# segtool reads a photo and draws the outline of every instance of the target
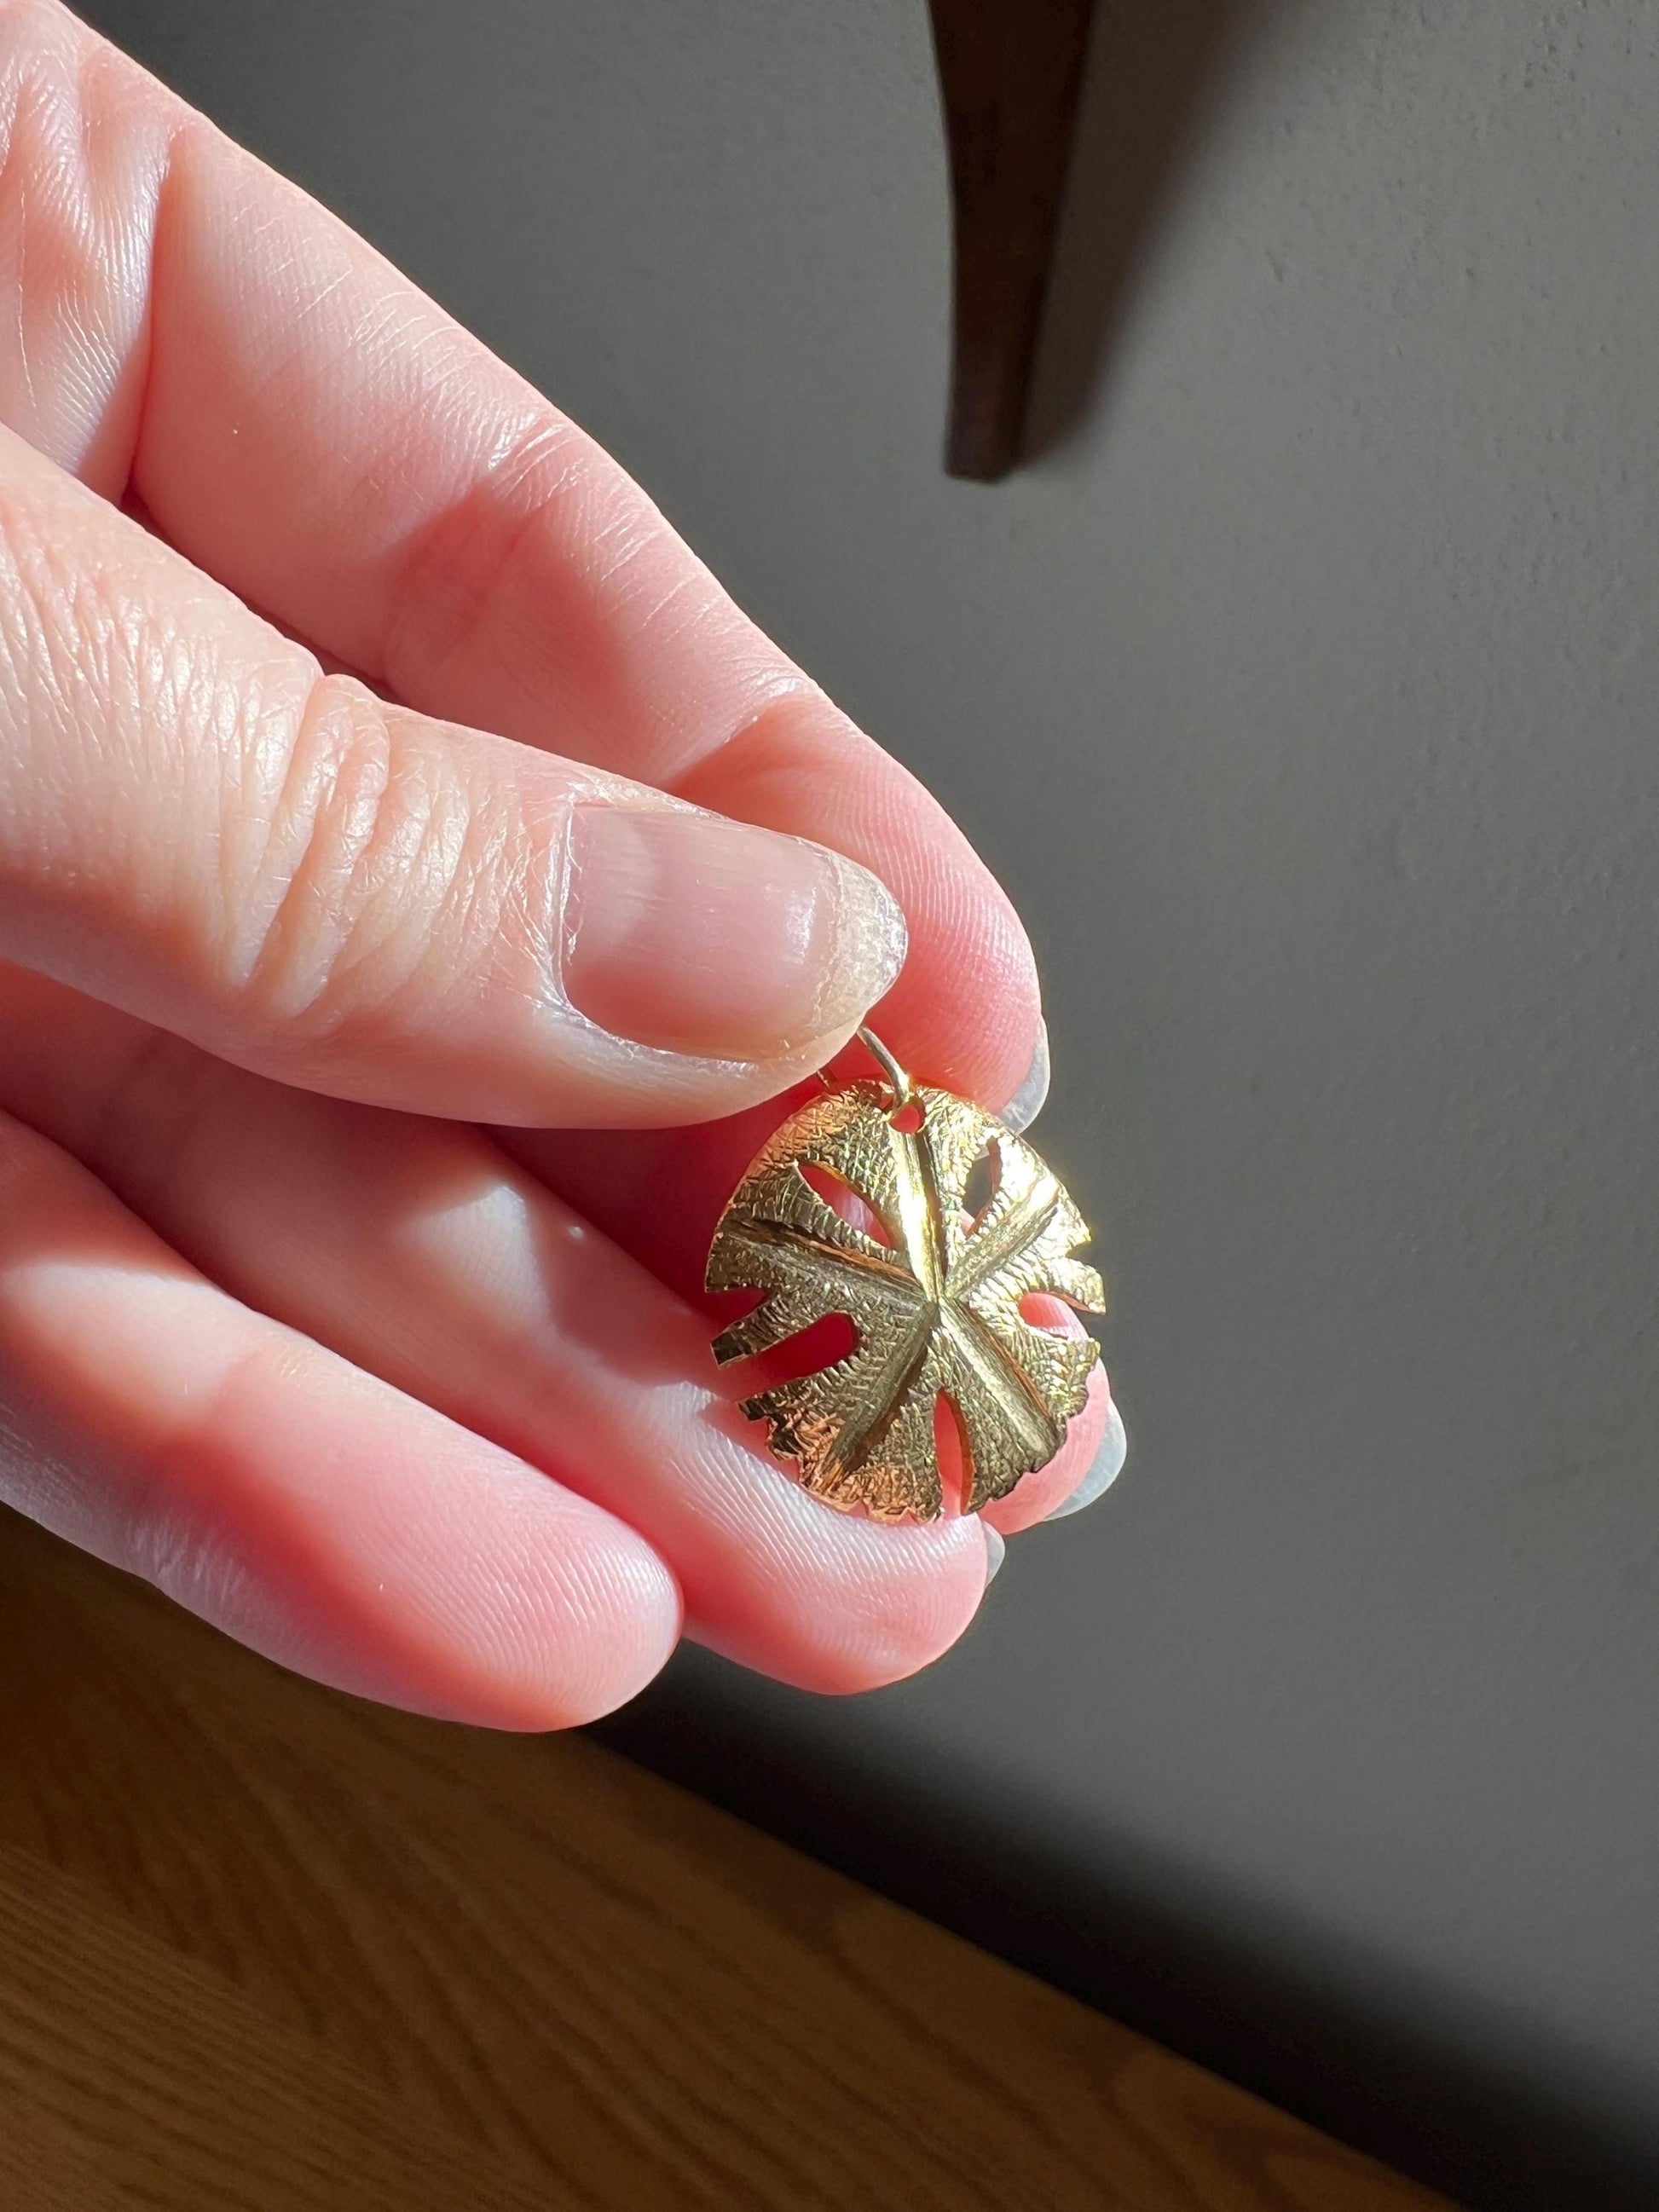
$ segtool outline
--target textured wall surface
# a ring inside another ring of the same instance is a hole
[[[1483,2205],[1609,2208],[1659,2201],[1659,1372],[1655,1347],[1659,1165],[1659,15],[1644,0],[1238,0],[1103,6],[1041,408],[1042,457],[1000,489],[953,485],[939,473],[947,241],[942,158],[921,0],[97,0],[94,18],[370,234],[619,451],[758,615],[952,804],[1023,902],[1046,963],[1057,1085],[1042,1139],[1098,1224],[1115,1305],[1107,1346],[1134,1447],[1124,1480],[1093,1513],[1021,1541],[967,1646],[922,1680],[856,1705],[817,1705],[690,1660],[617,1731],[623,1740],[1254,2084]]]

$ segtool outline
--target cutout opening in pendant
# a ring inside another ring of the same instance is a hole
[[[752,1387],[771,1389],[830,1369],[857,1352],[862,1340],[854,1318],[843,1312],[831,1312],[753,1357],[747,1364],[754,1378]]]
[[[867,1199],[848,1179],[818,1162],[808,1160],[796,1162],[803,1180],[838,1217],[890,1250],[896,1242],[885,1222]]]
[[[992,1139],[971,1166],[963,1192],[962,1210],[969,1234],[976,1226],[995,1197],[1000,1187],[1002,1176],[1002,1159],[999,1145]]]
[[[940,1392],[935,1400],[933,1422],[934,1447],[940,1482],[942,1518],[960,1517],[967,1512],[973,1491],[974,1474],[971,1442],[958,1407],[947,1393]]]
[[[1069,1302],[1055,1292],[1037,1291],[1025,1293],[1019,1300],[1018,1309],[1020,1318],[1030,1327],[1053,1335],[1073,1339],[1085,1333],[1077,1318],[1076,1310]]]

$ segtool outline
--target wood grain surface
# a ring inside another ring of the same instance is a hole
[[[9,2212],[1430,2212],[1438,2201],[1050,1990],[585,1741],[499,1738],[394,1716],[302,1685],[0,1510],[0,2203]]]

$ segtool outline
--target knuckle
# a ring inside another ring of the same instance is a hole
[[[400,1024],[465,957],[501,841],[491,839],[476,795],[447,750],[442,727],[386,703],[353,677],[319,678],[300,716],[273,800],[245,939],[235,955],[245,993],[258,1018],[296,1040],[319,1042],[347,1025]]]

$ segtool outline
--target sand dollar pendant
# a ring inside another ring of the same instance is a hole
[[[884,1073],[830,1090],[787,1120],[752,1162],[720,1218],[707,1266],[708,1289],[762,1291],[761,1304],[717,1336],[713,1350],[721,1364],[763,1353],[836,1314],[848,1316],[858,1340],[842,1358],[743,1401],[744,1413],[768,1424],[771,1449],[824,1503],[884,1520],[937,1518],[945,1507],[935,1422],[941,1398],[951,1407],[962,1448],[961,1510],[973,1512],[1000,1498],[1059,1450],[1069,1419],[1081,1409],[1098,1346],[1033,1323],[1021,1309],[1044,1295],[1085,1312],[1104,1310],[1101,1277],[1070,1255],[1091,1234],[1070,1196],[1030,1146],[970,1101],[912,1081],[874,1035],[858,1032]]]

